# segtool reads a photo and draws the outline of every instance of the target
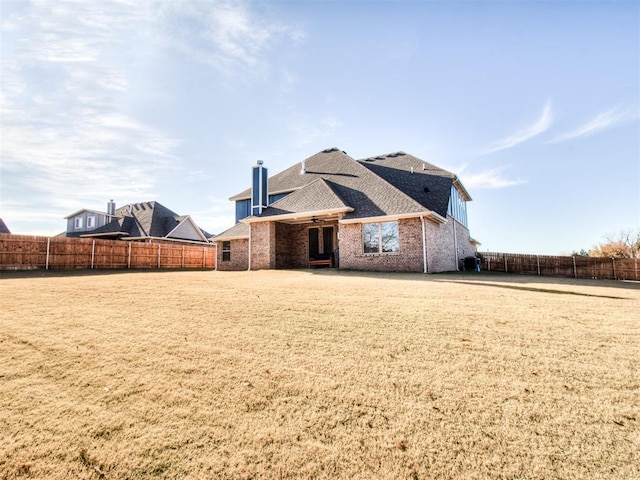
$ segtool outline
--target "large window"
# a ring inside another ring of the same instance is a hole
[[[95,228],[95,218],[94,216],[91,216],[87,217],[87,228]]]
[[[364,253],[396,253],[400,250],[399,245],[398,222],[386,222],[382,223],[363,224],[363,249]]]
[[[461,196],[455,186],[452,186],[448,209],[448,214],[454,218],[460,223],[466,227],[468,227],[467,220],[467,209],[466,202]]]
[[[74,227],[75,229],[79,229],[83,228],[83,219],[82,217],[78,217],[74,219]]]
[[[225,261],[230,261],[231,253],[231,242],[229,241],[223,241],[222,244],[222,260]]]

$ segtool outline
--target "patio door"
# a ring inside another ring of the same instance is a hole
[[[334,227],[314,227],[308,229],[308,242],[309,258],[311,259],[316,258],[321,255],[332,255],[334,248],[333,244],[334,240]]]

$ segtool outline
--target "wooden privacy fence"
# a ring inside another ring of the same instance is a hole
[[[632,280],[640,280],[639,263],[637,259],[622,259],[576,256],[556,256],[486,252],[481,252],[481,269],[486,271],[501,272],[547,276],[555,276],[594,279]]]
[[[216,250],[214,245],[205,245],[166,243],[156,243],[80,238],[50,237],[0,234],[0,270],[51,269],[147,269],[216,268]]]

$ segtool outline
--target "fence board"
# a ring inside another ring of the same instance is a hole
[[[83,238],[47,237],[6,234],[0,234],[0,270],[51,269],[124,269],[128,268],[137,269],[159,268],[163,269],[204,268],[214,269],[216,265],[216,245],[177,244],[173,242],[136,242]]]
[[[571,256],[556,256],[506,253],[498,252],[483,252],[479,254],[481,258],[481,269],[487,271],[547,276],[569,277],[593,279],[630,280],[640,281],[640,273],[638,269],[638,259],[618,259],[595,257]]]

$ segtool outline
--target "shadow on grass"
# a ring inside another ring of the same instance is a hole
[[[516,285],[512,285],[490,282],[481,282],[446,280],[439,280],[440,283],[452,283],[456,284],[477,286],[494,287],[515,290],[543,293],[559,294],[564,295],[572,295],[621,300],[630,300],[626,297],[594,294],[587,293],[552,289],[548,288],[532,287]]]
[[[417,280],[485,286],[491,286],[545,293],[552,293],[588,296],[617,299],[625,299],[627,297],[599,295],[580,292],[574,292],[552,288],[553,286],[602,287],[640,291],[640,282],[616,280],[588,279],[578,279],[566,277],[543,276],[490,272],[471,272],[467,271],[455,272],[444,272],[431,274],[400,272],[379,272],[322,268],[304,270],[317,275],[341,275],[360,276],[368,278],[378,278],[386,280]],[[532,283],[541,284],[549,284],[550,288],[527,286]]]

